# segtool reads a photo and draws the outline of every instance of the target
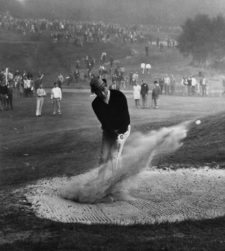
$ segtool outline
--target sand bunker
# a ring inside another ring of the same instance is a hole
[[[54,221],[93,224],[119,224],[126,225],[139,223],[142,224],[151,224],[163,222],[169,222],[182,221],[188,219],[206,219],[213,218],[225,215],[225,170],[204,168],[198,169],[179,169],[175,171],[169,170],[160,170],[152,168],[147,168],[137,175],[134,182],[130,180],[123,184],[126,190],[128,200],[91,204],[82,204],[63,199],[59,196],[60,188],[70,182],[72,178],[56,178],[47,180],[41,180],[36,183],[25,188],[25,193],[27,200],[32,204],[32,209],[38,217],[49,219]]]
[[[157,131],[151,131],[144,134],[140,132],[133,133],[120,159],[121,160],[114,159],[110,160],[106,163],[98,167],[92,169],[81,176],[76,176],[62,188],[61,194],[63,198],[81,203],[90,203],[94,204],[99,203],[103,200],[107,199],[110,196],[117,199],[127,200],[130,196],[127,192],[127,188],[126,184],[132,183],[132,186],[136,186],[136,178],[146,167],[150,167],[152,159],[156,156],[160,156],[161,157],[167,154],[174,152],[182,146],[182,141],[186,136],[190,122],[185,122],[174,126],[160,129]]]

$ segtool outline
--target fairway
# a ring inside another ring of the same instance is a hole
[[[1,177],[0,181],[2,206],[0,210],[0,217],[1,225],[4,225],[6,230],[2,232],[0,240],[1,250],[30,250],[31,247],[38,250],[61,250],[77,248],[85,250],[92,245],[99,249],[109,242],[112,249],[117,249],[131,245],[135,248],[150,247],[158,248],[167,246],[172,248],[176,239],[176,248],[189,242],[189,246],[196,246],[199,238],[205,242],[200,245],[213,245],[208,237],[208,220],[203,221],[167,224],[144,226],[123,227],[106,225],[95,225],[87,226],[76,224],[67,224],[39,218],[35,215],[21,190],[29,185],[34,184],[39,180],[61,177],[71,177],[93,169],[97,165],[101,136],[101,128],[91,108],[91,102],[93,98],[88,91],[78,91],[64,92],[62,106],[62,116],[52,116],[52,105],[48,96],[45,100],[42,117],[35,118],[35,98],[15,98],[15,107],[14,111],[1,112],[0,128],[1,134],[0,171]],[[160,96],[160,109],[136,109],[131,92],[125,92],[128,99],[131,118],[132,134],[139,131],[144,133],[189,120],[201,119],[201,125],[191,128],[183,147],[174,154],[154,160],[154,165],[158,168],[174,170],[181,168],[201,167],[206,165],[210,168],[214,168],[219,165],[223,166],[224,145],[221,136],[224,120],[223,114],[225,102],[224,97],[194,97]],[[221,247],[219,243],[223,240],[224,233],[222,229],[224,221],[224,217],[220,219],[214,219],[212,223],[213,229],[213,239],[218,238],[217,247]],[[89,241],[86,246],[84,239]],[[160,236],[160,243],[157,241]]]

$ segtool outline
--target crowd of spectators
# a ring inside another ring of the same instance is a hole
[[[103,42],[110,41],[131,42],[138,42],[146,40],[147,36],[140,27],[134,26],[123,26],[116,24],[106,24],[103,22],[85,22],[70,20],[62,20],[56,19],[52,20],[44,19],[32,19],[30,18],[24,19],[12,17],[9,13],[0,13],[0,29],[10,30],[25,35],[31,34],[35,34],[46,35],[56,42],[61,41],[72,41],[80,46],[87,42]]]

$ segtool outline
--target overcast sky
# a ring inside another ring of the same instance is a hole
[[[225,13],[225,0],[0,0],[0,9],[2,10],[9,9],[12,14],[20,16],[22,15],[26,16],[55,17],[80,19],[85,20],[96,20],[111,21],[121,23],[150,23],[173,24],[182,24],[187,17],[192,17],[200,12],[214,16]]]

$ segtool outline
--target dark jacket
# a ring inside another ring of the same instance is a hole
[[[97,96],[92,103],[92,106],[95,113],[98,119],[102,125],[102,129],[107,133],[112,136],[117,136],[118,134],[126,132],[130,123],[130,117],[128,109],[127,100],[124,94],[121,92],[117,90],[110,90],[110,96],[109,103],[107,104],[101,99]]]
[[[152,98],[158,98],[161,93],[161,89],[159,85],[154,85],[154,87],[152,91]]]
[[[148,94],[149,89],[147,84],[145,83],[144,82],[141,86],[141,95],[144,96]]]

